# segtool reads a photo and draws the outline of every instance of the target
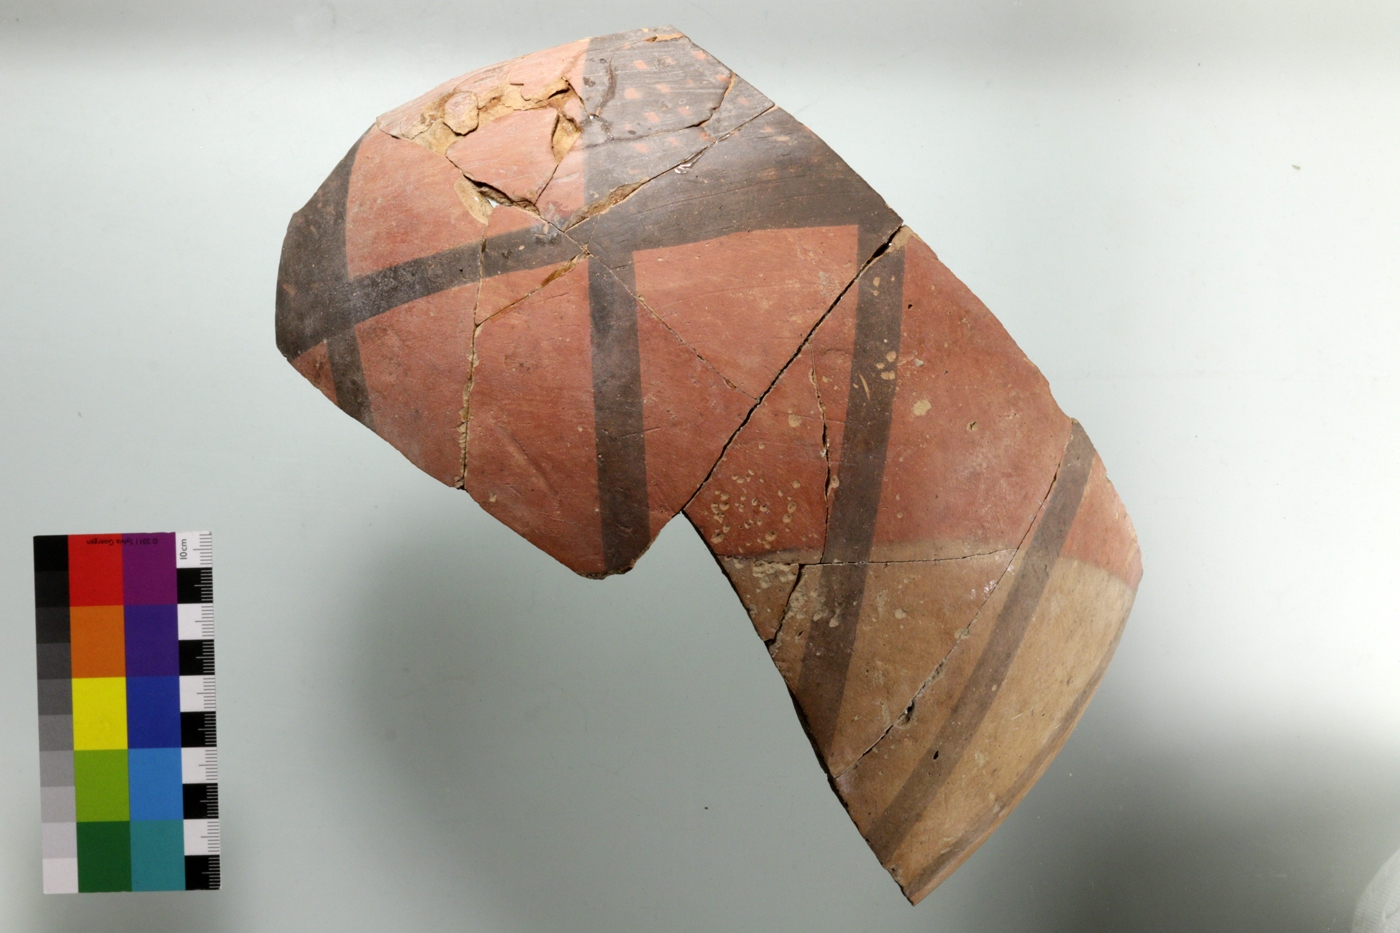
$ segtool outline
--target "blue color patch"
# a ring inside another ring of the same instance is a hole
[[[150,820],[182,820],[184,815],[181,761],[181,751],[177,748],[141,748],[128,750],[130,817],[133,821]]]
[[[181,725],[179,703],[179,676],[163,677],[127,677],[127,743],[129,748],[179,748],[181,744]]]

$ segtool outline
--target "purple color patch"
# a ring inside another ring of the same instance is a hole
[[[173,605],[146,605],[142,606],[128,606],[124,608],[126,671],[127,677],[179,676],[179,653],[177,607]]]
[[[131,534],[122,536],[122,565],[125,605],[137,605],[173,604],[177,603],[175,535],[171,533]]]

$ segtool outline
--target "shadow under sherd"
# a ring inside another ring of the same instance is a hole
[[[984,847],[1006,877],[1016,879],[1008,905],[991,909],[976,929],[1135,933],[1204,931],[1282,933],[1350,930],[1355,901],[1384,858],[1400,841],[1400,759],[1340,738],[1207,743],[1175,750],[1144,747],[1117,709],[1106,703],[1090,715],[1016,815],[1022,817]]]
[[[801,929],[967,930],[1083,933],[1348,930],[1356,897],[1400,838],[1400,760],[1342,738],[1301,737],[1160,747],[1142,737],[1112,671],[1076,733],[1022,805],[958,873],[916,909],[906,906],[826,787],[778,676],[724,580],[688,526],[671,526],[634,573],[600,582],[577,578],[510,533],[473,520],[469,530],[443,516],[366,552],[346,701],[362,757],[403,840],[385,840],[384,859],[398,864],[384,879],[403,893],[484,904],[512,931],[658,929],[791,929],[791,903],[826,904],[827,922]]]

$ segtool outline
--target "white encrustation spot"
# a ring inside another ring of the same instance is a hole
[[[913,411],[916,416],[924,416],[931,408],[931,403],[926,399],[921,399],[913,404]]]

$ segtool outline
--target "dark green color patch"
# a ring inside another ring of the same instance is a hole
[[[131,843],[130,824],[123,821],[105,822],[78,822],[77,829],[79,892],[91,892],[131,891],[132,887]]]

